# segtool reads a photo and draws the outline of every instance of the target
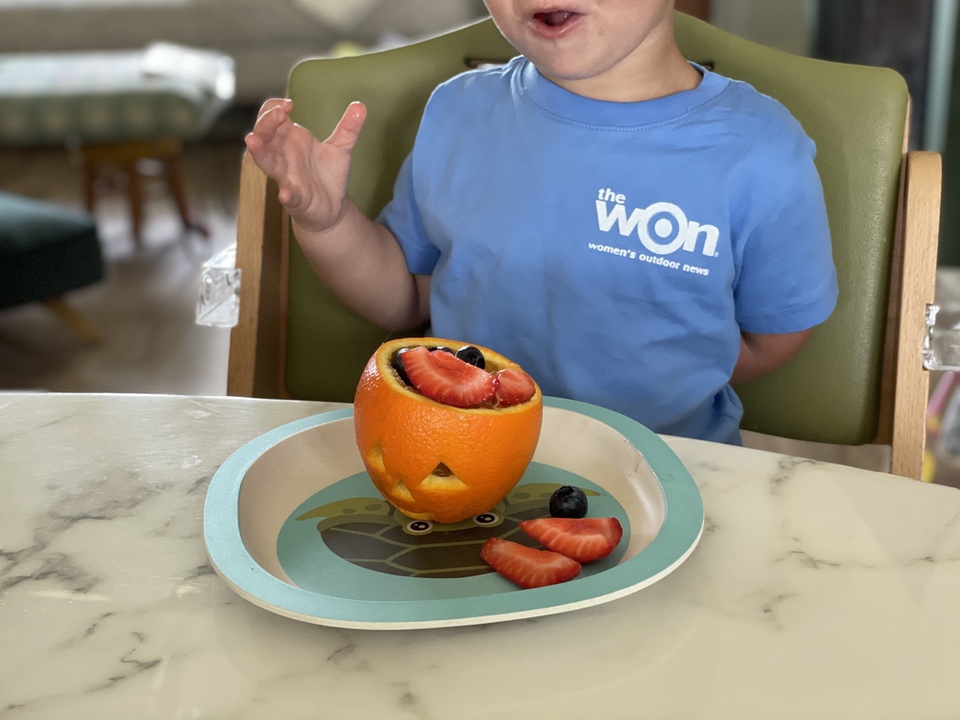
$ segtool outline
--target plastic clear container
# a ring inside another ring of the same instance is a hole
[[[952,371],[960,371],[960,304],[950,303],[942,305],[927,305],[926,316],[927,333],[924,341],[922,353],[923,365],[929,370]]]
[[[196,323],[200,325],[231,328],[237,325],[239,314],[241,272],[236,266],[236,245],[234,244],[217,253],[202,265],[200,284],[200,293],[196,309]]]

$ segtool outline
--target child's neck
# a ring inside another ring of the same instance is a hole
[[[655,57],[645,57],[629,58],[616,67],[598,76],[579,80],[562,79],[553,81],[570,92],[593,99],[614,102],[636,102],[663,97],[696,88],[702,79],[701,73],[684,58],[676,46],[671,46]]]

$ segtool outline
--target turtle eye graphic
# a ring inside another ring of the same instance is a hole
[[[406,532],[413,535],[424,535],[430,533],[433,528],[433,523],[425,520],[414,520],[406,524],[405,529]]]
[[[496,524],[500,521],[500,517],[496,514],[491,512],[479,514],[473,518],[474,523],[479,526],[491,526]]]

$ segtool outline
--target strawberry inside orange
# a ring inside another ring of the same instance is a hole
[[[480,347],[485,367],[462,370],[464,362],[441,350],[430,352],[428,348],[445,348],[454,352],[466,343],[434,338],[400,338],[383,344],[371,357],[358,384],[354,404],[356,440],[365,468],[382,496],[409,517],[444,523],[456,522],[490,510],[509,493],[522,476],[532,458],[538,442],[542,419],[542,394],[532,378],[533,395],[514,404],[498,404],[494,394],[500,383],[496,373],[508,369],[529,378],[517,364],[492,350]],[[451,366],[453,375],[463,372],[469,392],[464,395],[440,368]],[[402,351],[402,368],[411,380],[408,386],[393,365],[397,352]],[[455,404],[431,399],[421,389],[453,400]],[[435,386],[451,386],[436,392]]]
[[[477,366],[468,363],[451,353],[434,351],[432,352],[422,345],[408,350],[401,357],[401,361],[411,385],[427,397],[443,404],[464,408],[477,407],[493,398],[498,388],[498,381],[496,376]]]

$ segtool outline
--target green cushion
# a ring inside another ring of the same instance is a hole
[[[6,193],[0,193],[0,308],[47,299],[98,281],[103,277],[103,262],[95,222],[89,214]]]
[[[785,54],[735,37],[688,16],[677,13],[677,38],[682,51],[692,60],[711,65],[720,73],[748,82],[785,103],[818,145],[818,166],[824,184],[839,276],[840,296],[838,310],[787,368],[737,388],[745,404],[744,428],[787,437],[844,444],[860,444],[874,439],[877,427],[881,355],[907,93],[905,81],[892,70],[839,64]],[[330,133],[347,103],[358,98],[369,106],[368,120],[355,152],[350,191],[364,212],[374,217],[391,196],[393,180],[412,143],[423,107],[433,86],[466,68],[465,59],[506,60],[515,53],[488,20],[419,44],[355,58],[307,60],[291,73],[289,92],[294,101],[294,118],[322,138]],[[317,280],[296,245],[291,248],[286,388],[293,397],[350,401],[364,363],[386,334],[346,310]]]

